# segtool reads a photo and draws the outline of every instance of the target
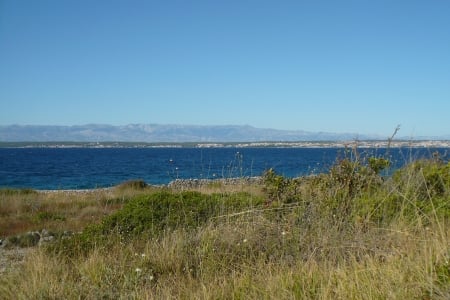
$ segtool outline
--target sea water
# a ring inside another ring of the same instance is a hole
[[[43,189],[86,189],[113,186],[128,180],[141,179],[150,184],[157,185],[166,184],[175,179],[211,179],[261,176],[265,170],[272,168],[279,174],[289,177],[295,177],[326,172],[337,160],[355,155],[342,148],[305,148],[253,147],[236,148],[230,147],[208,148],[188,148],[178,147],[156,148],[125,148],[0,148],[0,187]],[[362,157],[373,156],[382,157],[387,156],[392,162],[392,170],[420,157],[430,157],[433,152],[438,151],[444,156],[446,149],[418,149],[394,148],[390,149],[379,148],[375,149],[359,149],[358,154]]]

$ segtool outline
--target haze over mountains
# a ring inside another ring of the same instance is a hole
[[[92,124],[86,125],[62,126],[28,125],[14,125],[0,126],[0,142],[49,142],[53,141],[88,142],[103,142],[107,141],[124,142],[147,142],[151,143],[164,142],[246,142],[273,141],[326,141],[363,140],[378,140],[388,138],[383,136],[369,135],[359,135],[355,133],[345,133],[311,132],[299,130],[283,130],[256,128],[248,125],[239,126],[235,125],[213,126],[179,125],[141,124],[132,124],[120,126]],[[450,135],[443,137],[428,137],[425,139],[450,139]]]

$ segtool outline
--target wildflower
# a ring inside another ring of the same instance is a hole
[[[243,243],[247,243],[247,239],[245,239],[244,238]]]
[[[144,254],[143,252],[141,255],[142,258],[145,258],[146,256],[145,252]]]
[[[151,276],[150,274],[149,279],[151,282],[154,278],[154,276],[152,275]]]
[[[135,271],[138,275],[139,274],[142,272],[142,269],[140,268],[136,268]]]
[[[281,232],[282,236],[285,236],[287,234],[285,233],[287,232],[283,231]]]

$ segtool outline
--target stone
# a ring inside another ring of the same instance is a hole
[[[50,236],[50,234],[48,230],[44,229],[42,229],[41,234],[42,237],[46,237]]]

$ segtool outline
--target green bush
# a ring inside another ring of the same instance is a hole
[[[299,189],[302,179],[296,178],[287,178],[281,175],[276,174],[276,172],[271,168],[263,173],[264,190],[269,198],[268,200],[273,204],[273,202],[279,202],[279,204],[286,203],[291,203],[296,202],[300,200]]]
[[[376,189],[380,186],[383,181],[379,173],[383,169],[389,165],[389,161],[382,158],[369,157],[368,162],[356,160],[352,160],[348,158],[338,161],[331,169],[329,173],[330,179],[330,187],[336,189],[345,197],[354,197],[366,192]]]
[[[383,170],[389,167],[390,167],[390,161],[384,158],[370,157],[369,158],[368,163],[370,168],[377,174],[378,174]]]
[[[117,186],[118,189],[129,189],[140,190],[144,189],[149,186],[148,185],[144,180],[140,179],[137,179],[133,180],[129,180],[122,183]]]
[[[49,251],[66,253],[71,256],[88,252],[95,247],[108,247],[112,241],[120,242],[144,235],[150,237],[157,237],[166,232],[178,229],[189,230],[197,228],[216,217],[229,215],[262,204],[262,198],[252,196],[247,193],[221,194],[206,195],[199,192],[188,192],[174,193],[165,191],[146,195],[137,196],[126,203],[122,209],[111,215],[104,218],[101,223],[89,226],[81,233],[68,240],[64,240],[52,247]]]
[[[434,159],[422,159],[414,162],[394,173],[393,178],[396,183],[402,191],[408,193],[408,195],[416,194],[420,198],[424,199],[436,196],[442,196],[447,195],[450,187],[450,162],[446,164],[443,161]]]
[[[252,203],[248,200],[252,198],[249,194],[244,193],[240,193],[232,195],[224,195],[218,194],[208,195],[197,192],[188,191],[179,193],[163,192],[137,197],[126,204],[123,209],[103,220],[101,227],[105,234],[114,230],[120,234],[126,236],[131,236],[140,234],[144,232],[149,232],[153,234],[157,234],[164,230],[172,230],[180,227],[186,229],[199,227],[210,219],[215,216],[227,214],[249,207]]]
[[[438,157],[417,160],[396,171],[391,178],[383,178],[378,174],[384,169],[390,167],[390,163],[387,159],[374,157],[353,159],[346,157],[331,167],[329,173],[300,179],[289,179],[276,174],[272,169],[264,174],[265,190],[269,199],[280,203],[297,203],[300,209],[297,210],[299,220],[316,219],[328,220],[332,224],[336,223],[352,225],[356,222],[374,222],[378,224],[389,222],[398,217],[414,220],[419,216],[426,219],[437,216],[450,216],[450,163],[446,163]]]
[[[313,219],[322,219],[326,218],[333,223],[340,223],[362,218],[377,208],[379,200],[376,195],[382,188],[384,180],[378,173],[391,165],[389,161],[383,158],[371,157],[364,159],[356,155],[357,159],[348,157],[337,161],[327,174],[291,179],[276,174],[272,168],[264,173],[265,191],[272,205],[277,203],[283,205],[296,203],[298,207],[297,211],[299,222],[304,222]]]
[[[412,213],[426,215],[431,213],[443,216],[450,216],[450,163],[446,163],[439,159],[434,158],[432,159],[423,159],[415,161],[401,169],[396,171],[393,175],[393,181],[397,193],[393,196],[398,199],[398,202],[402,201],[407,203],[406,212],[412,215]]]
[[[8,244],[8,245],[13,246],[24,248],[25,247],[31,247],[37,245],[40,239],[40,235],[38,233],[34,232],[29,232],[21,235],[13,236],[7,238]]]

